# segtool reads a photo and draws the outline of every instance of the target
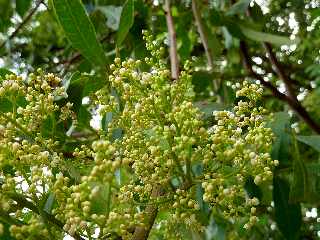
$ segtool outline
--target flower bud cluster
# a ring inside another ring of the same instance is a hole
[[[169,72],[163,62],[154,63],[160,54],[158,44],[152,40],[150,36],[146,34],[147,46],[151,53],[151,58],[145,59],[145,64],[152,63],[148,72],[144,72],[140,70],[141,61],[130,59],[122,61],[117,57],[111,67],[112,73],[109,77],[111,85],[117,94],[110,97],[106,96],[107,91],[103,89],[97,92],[97,103],[106,106],[101,113],[111,111],[113,117],[107,127],[107,133],[92,145],[96,164],[87,178],[93,181],[105,181],[119,186],[120,192],[112,197],[119,200],[119,205],[114,207],[112,211],[117,212],[124,208],[132,209],[134,205],[146,203],[159,205],[160,209],[166,208],[176,221],[182,221],[186,224],[196,218],[200,204],[195,192],[195,183],[200,182],[204,191],[203,201],[208,202],[212,208],[218,208],[227,219],[235,219],[243,217],[248,219],[247,227],[253,226],[257,218],[251,204],[246,203],[251,201],[244,189],[245,180],[250,177],[254,178],[256,185],[269,180],[272,174],[271,170],[277,162],[271,160],[270,151],[273,136],[271,130],[265,126],[266,118],[266,111],[261,107],[255,107],[262,94],[261,86],[255,84],[243,83],[237,91],[237,96],[240,100],[232,111],[222,111],[214,113],[216,124],[206,131],[201,112],[192,103],[193,92],[189,75],[187,71],[182,71],[178,81],[171,81]],[[153,189],[160,185],[165,189],[163,195],[153,198],[152,193]],[[123,171],[126,175],[126,181],[116,180],[114,176]],[[123,134],[121,138],[114,138],[114,132],[120,128]],[[199,174],[193,169],[199,165],[204,169]],[[178,185],[172,187],[174,181]],[[134,223],[129,221],[129,225]]]
[[[245,181],[251,176],[258,185],[271,179],[273,166],[279,162],[272,160],[269,154],[273,137],[271,130],[266,127],[266,111],[261,107],[257,107],[262,91],[259,85],[244,82],[238,89],[236,94],[239,100],[233,110],[214,112],[215,123],[208,130],[201,111],[192,104],[194,94],[188,69],[181,71],[179,79],[173,81],[162,57],[163,49],[148,33],[144,33],[151,56],[142,61],[131,59],[123,60],[116,58],[110,68],[112,72],[109,77],[110,85],[97,91],[92,104],[99,105],[100,114],[109,117],[105,130],[98,132],[99,138],[79,148],[74,148],[71,153],[72,160],[77,169],[72,169],[69,159],[61,152],[61,145],[54,134],[54,125],[73,117],[72,104],[58,105],[56,100],[67,95],[60,79],[51,74],[44,75],[40,70],[37,75],[31,75],[27,81],[13,75],[8,77],[0,86],[0,97],[5,98],[12,103],[12,108],[0,115],[0,177],[4,178],[1,185],[0,204],[4,209],[9,209],[15,201],[8,201],[11,192],[19,192],[35,203],[49,192],[54,194],[53,217],[63,223],[63,231],[73,236],[79,234],[94,240],[93,234],[96,229],[101,230],[97,239],[114,238],[131,239],[132,234],[137,227],[147,226],[149,217],[147,209],[151,206],[155,206],[167,215],[166,220],[156,219],[157,228],[151,234],[164,231],[166,236],[179,236],[177,225],[183,224],[188,228],[203,229],[199,220],[202,205],[209,204],[210,211],[219,212],[229,221],[246,220],[245,228],[249,228],[257,222],[256,208],[259,203],[257,198],[249,198],[244,188]],[[54,234],[54,229],[43,225],[42,217],[33,212],[31,219],[26,226],[12,226],[10,231],[18,240],[33,232],[37,237],[44,235],[49,231]],[[19,181],[26,182],[29,188],[17,187]],[[44,124],[53,130],[43,133]],[[12,169],[10,173],[5,170],[9,165]],[[150,67],[148,71],[140,70],[146,66]],[[17,211],[14,216],[20,216],[21,212]]]
[[[54,227],[50,227],[45,224],[45,220],[41,214],[41,210],[34,212],[34,208],[29,206],[36,206],[41,204],[40,209],[59,181],[52,174],[59,169],[65,171],[66,163],[60,148],[61,146],[55,134],[57,125],[72,118],[71,104],[67,103],[64,105],[58,102],[59,99],[67,97],[65,88],[61,79],[52,74],[44,74],[40,68],[36,73],[30,75],[25,79],[15,75],[7,75],[4,80],[0,83],[0,100],[1,104],[0,115],[0,209],[8,213],[13,218],[18,219],[17,224],[23,219],[23,224],[10,225],[10,234],[17,239],[26,239],[47,238],[49,231],[59,239],[64,235]]]

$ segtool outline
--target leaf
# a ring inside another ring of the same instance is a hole
[[[296,137],[298,141],[302,142],[310,146],[316,150],[316,151],[320,152],[320,135],[314,135],[310,136],[298,136]]]
[[[223,104],[215,102],[199,101],[194,103],[195,106],[200,109],[200,111],[204,113],[204,118],[207,119],[213,116],[213,111],[217,111],[224,110],[225,108],[225,106]]]
[[[90,184],[92,189],[96,188],[99,190],[95,196],[93,198],[92,196],[91,205],[91,213],[102,214],[107,212],[109,208],[111,191],[111,187],[110,183],[100,184],[102,183],[95,182],[91,182]]]
[[[224,25],[222,28],[222,32],[224,36],[225,40],[225,47],[228,49],[230,49],[232,45],[233,41],[232,40],[232,36],[228,30]]]
[[[244,35],[248,38],[255,41],[262,42],[268,42],[277,45],[286,45],[297,44],[299,41],[299,39],[297,38],[293,40],[292,40],[288,37],[271,34],[257,31],[246,27],[241,25],[239,25],[240,28],[243,34]]]
[[[0,80],[3,79],[5,79],[6,74],[7,75],[14,74],[14,73],[5,68],[0,68]]]
[[[31,3],[33,1],[29,0],[16,0],[16,10],[18,14],[22,17],[23,17],[30,7],[31,5]]]
[[[113,30],[118,30],[119,26],[121,13],[122,11],[122,7],[120,6],[114,6],[110,5],[112,6],[100,6],[96,8],[101,11],[107,18],[107,26]]]
[[[265,16],[264,16],[262,11],[260,7],[257,3],[253,3],[255,4],[250,8],[250,15],[253,20],[259,22],[264,22],[265,20]]]
[[[293,166],[293,182],[291,186],[290,193],[290,201],[292,202],[303,201],[310,198],[310,194],[312,194],[309,188],[310,188],[308,175],[306,167],[303,161],[301,160],[299,151],[296,139],[294,139],[294,143]]]
[[[11,24],[11,23],[10,19],[14,11],[13,10],[11,2],[13,0],[0,0],[0,32],[5,32],[7,29]]]
[[[229,15],[241,14],[245,13],[248,8],[251,1],[252,0],[239,0],[239,1],[230,7],[230,9],[226,12],[226,16],[227,15],[231,16]]]
[[[280,164],[284,164],[285,165],[290,163],[291,161],[289,153],[290,153],[290,149],[289,148],[291,143],[290,128],[290,117],[288,113],[284,112],[278,112],[274,114],[274,117],[272,122],[268,124],[268,127],[270,127],[275,135],[275,140],[273,144],[272,151],[271,155],[273,160],[279,160]]]
[[[205,91],[210,85],[213,79],[213,74],[207,71],[194,71],[192,75],[192,83],[194,87],[194,91],[197,93],[200,93]]]
[[[51,0],[55,10],[58,19],[60,24],[69,40],[74,48],[80,51],[81,54],[92,63],[96,65],[102,66],[106,65],[107,61],[102,48],[100,44],[97,39],[93,24],[90,19],[87,15],[85,9],[80,0]]]
[[[68,101],[74,104],[72,109],[77,113],[82,105],[83,91],[86,84],[87,78],[77,71],[71,75],[69,81],[71,82],[70,83],[67,90],[68,97]]]
[[[228,20],[230,21],[226,21],[225,25],[229,33],[234,37],[240,39],[244,39],[245,37],[245,36],[242,31],[239,25],[240,24],[238,24],[234,21]]]
[[[0,97],[0,112],[8,112],[12,111],[13,105],[8,99],[4,97]]]
[[[273,181],[273,196],[275,212],[275,220],[279,229],[282,233],[284,238],[290,240],[298,239],[300,231],[302,220],[301,208],[300,204],[294,203],[289,203],[289,184],[284,180],[276,176]]]
[[[311,204],[317,204],[320,199],[320,165],[317,163],[308,164],[304,164],[304,162],[300,160],[300,161],[296,163],[294,161],[293,172],[293,182],[290,191],[289,199],[291,203],[298,202],[303,202]]]
[[[210,22],[212,26],[223,26],[224,24],[224,19],[223,19],[224,17],[222,13],[215,8],[212,8],[209,13],[210,14],[209,17]]]
[[[262,192],[260,188],[254,182],[254,180],[252,176],[250,176],[246,179],[244,187],[247,193],[250,198],[257,197],[261,202],[262,196]]]
[[[48,197],[43,208],[44,211],[50,214],[55,200],[55,196],[54,193],[51,192]]]
[[[117,38],[116,42],[117,46],[120,46],[124,40],[129,31],[132,26],[134,22],[134,1],[132,0],[127,0],[124,5],[123,8],[121,15],[120,20],[119,26],[117,34]]]

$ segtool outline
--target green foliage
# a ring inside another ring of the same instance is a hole
[[[164,5],[168,1],[128,0],[46,0],[42,1],[20,0],[0,0],[0,235],[0,239],[63,239],[67,233],[77,239],[147,239],[136,233],[142,229],[152,240],[169,239],[317,239],[320,229],[319,216],[315,214],[320,200],[320,136],[320,71],[318,46],[320,46],[319,5],[317,1],[288,0],[269,1],[171,0],[172,27],[176,32],[172,39],[168,30],[168,13]],[[172,82],[169,69],[173,59],[169,52],[176,39],[180,79]],[[143,38],[142,30],[147,30],[151,33]],[[267,41],[272,50],[264,48]]]
[[[119,47],[124,40],[129,31],[129,30],[132,26],[134,22],[134,0],[127,0],[124,5],[121,14],[120,21],[117,34],[117,38],[116,43]]]
[[[27,12],[31,5],[32,1],[30,0],[16,0],[16,10],[18,14],[22,17],[24,17],[25,13]]]
[[[274,180],[274,184],[273,195],[275,210],[275,219],[279,228],[282,233],[284,238],[289,239],[298,239],[300,235],[300,228],[302,223],[301,220],[301,209],[300,204],[294,203],[289,203],[289,187],[288,183],[284,180],[280,178],[276,177]]]
[[[83,5],[80,0],[66,1],[57,0],[52,0],[52,4],[58,19],[66,35],[74,48],[78,50],[91,62],[95,64],[99,65],[103,67],[106,65],[107,61],[101,46],[97,39],[94,28],[91,22],[86,13]]]

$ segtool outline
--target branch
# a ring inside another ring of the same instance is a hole
[[[174,23],[171,11],[170,4],[170,0],[165,0],[164,8],[168,30],[169,38],[169,47],[170,55],[171,71],[172,77],[175,81],[176,80],[179,78],[179,61],[177,52],[176,33],[174,26]]]
[[[265,81],[262,76],[256,73],[253,69],[251,59],[248,52],[247,47],[244,41],[240,41],[240,51],[244,66],[250,75],[260,81],[262,85],[269,89],[275,97],[283,101],[286,101],[286,95],[282,93],[274,86],[269,82]]]
[[[55,216],[48,213],[44,211],[40,213],[38,207],[31,202],[26,199],[21,195],[16,193],[8,193],[7,195],[13,200],[17,202],[20,205],[27,208],[37,214],[43,214],[43,216],[47,221],[51,223],[57,227],[61,229],[63,229],[64,223],[55,218]],[[73,237],[77,240],[85,240],[77,233],[76,233],[71,237]]]
[[[272,47],[270,43],[265,42],[264,44],[263,44],[268,54],[268,56],[269,60],[274,67],[276,72],[279,77],[284,83],[289,97],[293,99],[296,99],[296,96],[294,90],[292,86],[292,81],[289,76],[285,74],[284,70],[281,65],[278,61],[276,56],[272,50]]]
[[[16,36],[23,27],[31,18],[37,10],[43,1],[44,0],[39,0],[36,4],[36,5],[33,9],[32,8],[28,14],[17,27],[11,35],[0,45],[0,49],[4,47],[6,43]]]
[[[179,77],[179,63],[177,51],[176,34],[174,26],[173,18],[171,13],[170,4],[170,0],[165,0],[165,4],[164,7],[166,18],[168,30],[170,47],[170,53],[171,73],[172,79],[177,80]],[[146,240],[148,237],[157,216],[158,212],[158,206],[153,204],[147,206],[145,210],[146,222],[144,226],[139,226],[135,228],[133,235],[132,240]],[[154,186],[151,194],[151,198],[156,198],[164,194],[164,189],[159,185]]]
[[[157,215],[158,211],[158,207],[159,206],[151,204],[153,205],[148,205],[145,210],[145,213],[147,217],[146,225],[142,227],[136,227],[135,231],[133,235],[132,240],[146,240],[148,237],[153,225]],[[159,185],[158,185],[154,187],[151,194],[151,198],[155,198],[159,196],[163,195],[163,190],[161,186]]]
[[[200,36],[201,41],[205,50],[206,58],[207,56],[208,65],[211,71],[213,68],[213,56],[211,48],[209,47],[207,33],[206,33],[202,23],[201,17],[198,6],[197,0],[192,0],[192,9],[195,21],[197,28],[197,30]]]
[[[197,0],[192,0],[192,9],[195,21],[197,28],[198,34],[199,32],[200,39],[205,50],[205,52],[208,64],[209,70],[210,71],[214,70],[213,69],[213,54],[212,50],[209,45],[208,41],[208,37],[202,22],[201,15],[201,14],[199,11]],[[220,83],[216,80],[217,81],[213,81],[213,86],[215,91],[217,91],[219,88]]]
[[[308,126],[312,129],[317,133],[320,134],[320,126],[313,120],[309,114],[296,98],[292,98],[282,93],[274,86],[269,82],[265,81],[262,76],[256,73],[253,69],[251,59],[249,55],[247,47],[245,42],[244,41],[240,41],[240,51],[244,66],[248,72],[250,76],[254,78],[259,80],[263,86],[267,88],[272,92],[273,96],[285,102],[304,120]]]

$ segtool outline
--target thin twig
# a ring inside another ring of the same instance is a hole
[[[274,68],[276,72],[279,77],[284,83],[289,97],[295,100],[296,100],[296,95],[292,86],[292,81],[289,76],[284,72],[284,70],[281,65],[278,61],[276,56],[272,50],[272,47],[270,43],[265,42],[264,44],[263,44],[268,54],[269,61],[270,61]]]
[[[198,34],[199,32],[200,39],[204,48],[206,56],[209,69],[210,73],[213,69],[213,52],[210,46],[209,45],[208,36],[203,24],[201,17],[201,13],[200,13],[198,4],[197,0],[192,0],[192,9],[195,21],[197,28]],[[219,79],[215,79],[213,82],[213,89],[216,93],[219,89],[220,83]]]
[[[8,197],[15,201],[20,205],[27,208],[37,214],[40,214],[38,207],[28,200],[24,198],[25,197],[21,195],[16,193],[7,193]],[[61,229],[63,229],[64,224],[62,222],[55,218],[55,216],[48,213],[44,211],[43,213],[42,213],[46,220],[51,223],[57,227]],[[71,237],[73,237],[77,240],[83,240],[83,238],[77,233],[76,233]]]
[[[173,79],[176,80],[179,78],[179,62],[177,50],[176,33],[174,26],[174,23],[171,11],[170,2],[170,0],[165,0],[164,9],[165,12],[167,25],[169,38],[169,46],[170,56],[171,70],[171,74]]]
[[[244,41],[240,41],[240,51],[244,66],[248,72],[250,76],[260,81],[263,86],[267,88],[272,92],[273,96],[287,103],[305,122],[309,127],[319,134],[320,134],[320,126],[313,120],[309,114],[302,105],[298,101],[298,100],[292,98],[282,93],[274,86],[269,82],[265,81],[263,77],[255,72],[253,69],[251,59],[245,42]]]
[[[213,54],[211,49],[209,46],[207,34],[204,28],[199,10],[198,4],[196,0],[193,0],[192,3],[192,9],[195,21],[200,38],[205,51],[206,56],[208,64],[210,71],[213,69]]]
[[[44,0],[39,0],[36,4],[36,6],[30,10],[30,11],[22,21],[7,39],[0,45],[0,49],[4,47],[6,43],[16,36],[19,32],[24,26],[32,17],[39,7],[43,1]]]

